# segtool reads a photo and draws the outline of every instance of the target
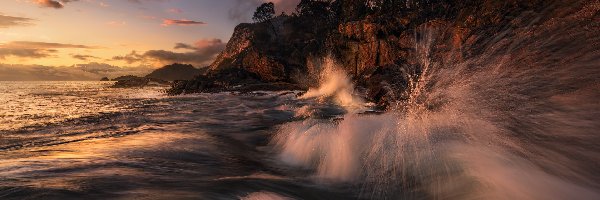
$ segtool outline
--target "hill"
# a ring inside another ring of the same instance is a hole
[[[175,64],[167,65],[155,70],[149,74],[144,77],[151,78],[163,80],[167,81],[182,80],[186,80],[191,79],[198,75],[202,74],[205,70],[195,68],[191,65],[187,64],[183,64],[173,63]]]

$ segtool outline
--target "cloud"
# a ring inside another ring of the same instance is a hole
[[[98,48],[100,47],[96,47],[84,45],[66,44],[62,43],[52,43],[44,42],[22,41],[14,41],[4,44],[0,44],[0,48],[27,48],[46,49],[67,48],[76,48],[91,49]]]
[[[35,0],[34,2],[42,7],[47,7],[52,8],[59,9],[63,8],[66,3],[75,2],[80,0]]]
[[[65,81],[86,80],[99,80],[103,77],[115,78],[119,76],[130,75],[143,76],[151,72],[153,68],[145,66],[135,67],[121,67],[113,66],[108,64],[91,62],[91,63],[74,65],[72,66],[56,66],[30,65],[20,65],[0,64],[0,81],[56,81],[61,80]]]
[[[236,0],[235,6],[230,9],[228,13],[230,19],[239,22],[245,22],[250,21],[253,14],[258,6],[259,6],[263,3],[273,2],[275,5],[276,14],[283,12],[288,13],[292,13],[295,9],[298,4],[299,4],[300,0]]]
[[[126,55],[122,56],[115,56],[111,59],[119,61],[123,61],[129,64],[131,64],[144,61],[144,56],[140,54],[139,55],[136,51],[132,51],[132,52]]]
[[[31,21],[33,21],[34,20],[30,18],[18,17],[9,16],[0,14],[0,28],[6,28],[14,26],[24,26],[31,25]]]
[[[220,39],[201,39],[192,44],[180,43],[176,43],[174,49],[185,49],[199,51],[217,51],[219,52],[223,50],[225,46],[225,42],[224,44]]]
[[[75,54],[71,56],[76,59],[78,59],[83,61],[87,61],[91,59],[101,59],[98,57],[90,55]]]
[[[85,45],[66,44],[58,43],[35,42],[27,41],[15,41],[7,43],[3,44],[0,44],[0,59],[3,59],[9,56],[12,56],[26,58],[39,58],[48,57],[57,52],[57,49],[66,48],[73,48],[88,49],[99,48]]]
[[[205,22],[189,20],[182,19],[184,20],[168,19],[164,19],[162,24],[163,26],[178,25],[184,26],[197,25],[202,25],[206,24]]]
[[[184,12],[180,9],[176,8],[170,8],[172,9],[168,9],[167,11],[168,13],[179,14]]]
[[[174,49],[184,49],[190,51],[184,52],[177,52],[165,50],[150,50],[140,54],[134,51],[129,54],[122,56],[117,56],[113,57],[113,60],[118,60],[127,62],[129,64],[138,63],[157,63],[161,65],[175,63],[181,63],[190,64],[198,66],[205,66],[211,63],[218,54],[224,49],[226,44],[219,39],[202,39],[192,44],[178,43],[175,45]]]
[[[26,58],[40,58],[47,57],[51,56],[51,54],[56,52],[56,50],[36,49],[24,49],[0,48],[0,59],[4,59],[9,56],[12,56]]]

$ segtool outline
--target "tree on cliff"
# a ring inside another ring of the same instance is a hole
[[[299,4],[297,5],[296,9],[296,13],[301,16],[320,17],[325,16],[330,12],[329,7],[331,3],[329,2],[331,1],[315,0],[301,0]]]
[[[275,3],[270,2],[268,3],[264,3],[256,9],[256,10],[253,16],[253,21],[261,23],[261,22],[265,22],[272,19],[275,13],[274,4]]]

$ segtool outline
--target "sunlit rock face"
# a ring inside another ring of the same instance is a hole
[[[210,65],[210,69],[215,70],[226,67],[232,63],[232,60],[249,46],[253,36],[252,31],[252,24],[239,24],[235,29],[233,35],[227,44],[225,50],[220,53],[215,61]]]

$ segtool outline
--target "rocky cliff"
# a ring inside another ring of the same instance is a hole
[[[170,92],[174,94],[185,92],[203,92],[217,84],[219,88],[232,88],[240,85],[262,83],[284,83],[304,88],[318,83],[319,59],[328,56],[333,57],[346,72],[352,76],[358,86],[366,89],[368,99],[384,106],[392,100],[402,99],[412,79],[419,76],[425,67],[432,61],[439,63],[454,63],[480,55],[482,51],[506,37],[517,38],[521,35],[533,34],[523,30],[523,28],[539,26],[556,18],[568,16],[586,9],[590,13],[580,16],[578,21],[598,21],[598,2],[574,0],[533,0],[529,1],[509,0],[488,0],[468,1],[434,0],[420,1],[398,0],[347,0],[327,1],[303,0],[296,13],[290,16],[278,16],[268,22],[238,25],[226,48],[211,65],[208,73],[193,80],[176,83]],[[228,80],[218,78],[231,77],[236,81]]]

